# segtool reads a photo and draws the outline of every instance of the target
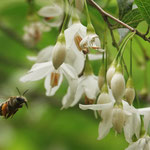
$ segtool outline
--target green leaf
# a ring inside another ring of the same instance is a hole
[[[144,20],[139,11],[138,9],[139,8],[135,9],[129,12],[123,17],[122,21],[131,26],[135,28],[136,28],[139,23]]]
[[[136,3],[138,7],[140,12],[145,20],[146,20],[149,25],[150,25],[150,0],[135,0],[135,4]]]
[[[118,5],[119,9],[119,19],[122,19],[124,15],[130,11],[131,9],[132,11],[132,8],[133,0],[117,0]]]
[[[130,11],[125,15],[124,16],[122,19],[123,22],[135,28],[136,28],[139,23],[144,20],[137,7],[136,9],[134,9]],[[119,24],[118,24],[113,28],[121,28],[122,27],[123,29],[123,26]]]

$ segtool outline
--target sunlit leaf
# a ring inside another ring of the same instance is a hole
[[[148,0],[135,0],[135,2],[137,5],[141,14],[145,20],[146,20],[149,25],[150,25],[150,1]]]

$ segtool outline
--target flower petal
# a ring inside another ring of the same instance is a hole
[[[89,109],[94,110],[103,110],[108,109],[113,107],[114,103],[112,102],[105,104],[99,104],[85,105],[79,104],[80,109],[85,110]]]
[[[43,78],[49,73],[51,65],[53,65],[49,62],[45,63],[41,63],[33,65],[33,66],[29,72],[27,73],[28,74],[20,78],[20,81],[25,82],[30,81],[34,81],[39,80]]]
[[[67,93],[63,98],[62,103],[63,107],[62,105],[62,109],[70,107],[73,102],[75,98],[75,95],[77,87],[77,81],[73,80],[71,86],[68,88]]]
[[[51,71],[46,77],[44,85],[46,90],[46,95],[49,96],[53,96],[59,88],[63,80],[63,76],[60,72],[59,82],[58,80],[58,85],[53,87],[52,88],[50,84],[51,76],[51,72],[54,70],[51,70]]]
[[[97,96],[99,92],[98,81],[97,77],[93,75],[87,77],[86,78],[83,83],[83,87],[86,95],[89,99],[96,99]]]
[[[79,101],[81,98],[83,94],[83,89],[82,85],[79,85],[77,88],[75,95],[75,97],[73,103],[72,102],[71,107],[75,106]]]
[[[62,8],[57,5],[53,5],[51,6],[46,6],[40,9],[38,13],[40,16],[47,17],[55,17],[61,15],[63,12]]]
[[[131,117],[130,116],[124,127],[124,132],[125,138],[128,143],[132,143],[132,138],[135,133],[136,136],[138,140],[139,137],[141,125],[141,122],[139,114],[133,113]]]
[[[38,63],[43,62],[50,61],[52,57],[52,53],[54,46],[49,46],[40,51],[37,57],[37,61]]]
[[[88,54],[89,60],[97,60],[102,59],[103,55],[102,57],[102,54]]]
[[[64,63],[61,65],[61,69],[63,73],[69,82],[73,79],[77,79],[77,74],[73,67],[68,64]]]
[[[102,119],[103,119],[101,123],[100,121],[98,132],[99,133],[98,140],[100,140],[104,138],[109,132],[111,127],[113,126],[112,123],[112,109],[110,110],[103,110],[101,113]]]

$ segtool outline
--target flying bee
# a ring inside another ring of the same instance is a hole
[[[18,88],[16,88],[19,94],[19,96],[12,96],[8,98],[8,100],[0,104],[0,116],[4,116],[5,119],[6,117],[6,119],[10,117],[10,116],[14,117],[13,116],[19,109],[20,108],[24,107],[23,106],[24,103],[28,109],[27,99],[23,96],[29,91],[27,89],[21,96],[21,94]]]

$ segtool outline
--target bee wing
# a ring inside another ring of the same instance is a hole
[[[7,100],[5,100],[1,98],[0,99],[0,105],[6,101]]]

